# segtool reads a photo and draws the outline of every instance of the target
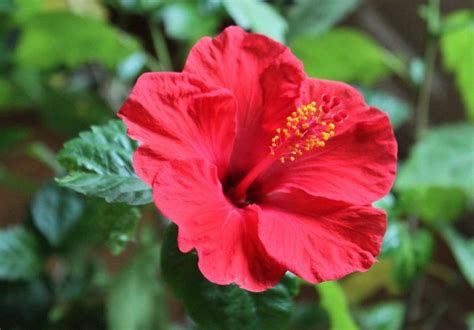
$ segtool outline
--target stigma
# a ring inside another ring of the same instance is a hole
[[[288,161],[294,161],[300,156],[315,149],[322,148],[336,135],[336,126],[348,117],[347,112],[341,109],[341,103],[339,98],[324,94],[321,99],[321,103],[317,103],[313,100],[310,104],[300,106],[286,118],[285,126],[276,129],[276,133],[272,139],[270,149],[270,154],[278,158],[282,164]]]

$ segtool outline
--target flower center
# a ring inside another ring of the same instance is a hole
[[[286,118],[286,128],[276,128],[276,133],[271,141],[270,154],[254,167],[239,183],[231,192],[230,197],[236,204],[245,204],[246,194],[247,190],[258,176],[272,165],[277,158],[283,164],[288,161],[295,161],[297,157],[316,148],[323,148],[326,144],[335,134],[336,125],[345,120],[348,116],[347,112],[341,109],[341,102],[339,98],[323,94],[321,104],[314,102],[299,107]]]

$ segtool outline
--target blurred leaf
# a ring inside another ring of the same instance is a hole
[[[28,130],[23,128],[3,127],[0,133],[0,154],[7,152],[16,147],[16,144],[24,140],[29,137],[30,133]]]
[[[76,224],[79,221],[84,210],[84,203],[78,194],[70,190],[58,187],[56,183],[50,183],[42,188],[37,194],[34,199],[31,206],[31,211],[34,224],[38,229],[47,239],[50,244],[54,247],[60,246]]]
[[[35,192],[38,188],[35,183],[14,174],[7,168],[0,163],[0,184],[5,186],[12,190],[27,194],[31,194]]]
[[[97,213],[93,218],[97,225],[101,234],[101,236],[105,238],[105,244],[109,247],[113,254],[118,254],[122,252],[128,242],[134,240],[136,226],[141,216],[140,211],[135,207],[131,207],[125,204],[108,204],[104,203],[98,208]]]
[[[24,281],[0,281],[0,323],[4,329],[39,329],[41,324],[46,323],[47,315],[52,303],[52,295],[46,283],[38,279],[26,282]]]
[[[362,329],[369,330],[398,330],[402,329],[406,311],[404,304],[397,302],[385,302],[357,312],[357,319]]]
[[[468,328],[468,330],[474,330],[474,312],[470,312],[467,317],[466,321]]]
[[[461,236],[453,227],[449,226],[441,226],[438,231],[439,233],[444,239],[450,248],[457,262],[462,273],[471,287],[474,287],[474,239],[466,239]]]
[[[358,329],[351,316],[348,303],[344,291],[337,281],[328,281],[328,282],[320,283],[315,286],[321,298],[321,306],[328,312],[330,321],[331,329],[336,330],[342,329],[349,330],[353,330]]]
[[[473,173],[474,165],[474,152],[472,151],[474,138],[474,126],[467,124],[455,124],[433,129],[426,134],[413,148],[407,161],[400,169],[395,184],[395,189],[400,192],[416,188],[428,187],[445,188],[456,188],[464,191],[470,200],[474,200],[474,177]]]
[[[457,188],[420,187],[404,191],[400,195],[399,203],[398,207],[405,213],[410,215],[414,215],[418,217],[427,224],[439,224],[453,221],[459,218],[464,213],[467,204],[466,195],[463,191]]]
[[[329,329],[329,319],[326,310],[321,307],[315,302],[299,302],[295,304],[295,309],[292,316],[290,325],[289,329],[296,330],[308,330],[308,326],[311,325],[311,329]]]
[[[195,321],[199,328],[206,329],[287,329],[293,309],[293,302],[291,293],[284,281],[273,288],[261,293],[253,293],[239,288],[235,285],[222,286],[213,284],[207,281],[200,272],[197,266],[197,256],[193,253],[184,254],[179,251],[177,245],[177,229],[176,225],[170,225],[165,235],[162,249],[161,266],[164,278],[173,290],[176,296],[181,299],[191,318]]]
[[[27,154],[35,158],[41,162],[46,165],[52,170],[54,171],[56,175],[61,175],[64,170],[57,160],[54,153],[47,145],[40,141],[36,141],[28,145],[27,150]]]
[[[360,0],[296,0],[290,9],[288,15],[290,36],[298,35],[307,33],[313,35],[318,35],[328,30],[335,25],[358,6]]]
[[[453,13],[448,16],[443,24],[454,26],[459,25],[458,29],[450,29],[442,34],[441,43],[441,48],[443,56],[443,61],[446,69],[454,73],[456,77],[456,82],[459,89],[465,105],[467,113],[467,117],[474,122],[474,94],[472,91],[474,84],[474,11],[462,10]],[[472,24],[465,24],[470,21]]]
[[[14,9],[12,13],[15,21],[18,23],[22,23],[27,21],[34,15],[40,12],[43,4],[43,0],[14,0]]]
[[[385,210],[387,213],[388,214],[394,206],[395,204],[395,198],[393,194],[392,193],[388,193],[386,196],[379,200],[373,203],[372,204],[373,207],[379,208]]]
[[[112,70],[125,58],[140,49],[138,42],[115,28],[95,19],[78,16],[68,12],[51,12],[34,16],[25,23],[15,54],[18,65],[25,67],[32,67],[42,69],[49,69],[63,65],[69,68],[74,68],[82,64],[97,61]]]
[[[285,38],[285,34],[288,28],[288,24],[285,20],[271,5],[260,0],[241,0],[237,1],[231,0],[222,0],[224,6],[229,14],[236,23],[245,29],[250,29],[254,32],[263,34],[271,38],[284,43]]]
[[[328,79],[360,83],[364,85],[370,85],[377,81],[386,77],[390,74],[389,62],[393,61],[393,56],[381,47],[366,34],[358,30],[347,28],[337,28],[326,33],[320,36],[298,36],[290,41],[290,46],[296,56],[304,62],[305,69],[309,76],[316,77],[323,79]],[[357,56],[353,53],[356,48]]]
[[[104,198],[108,203],[121,202],[133,205],[147,204],[152,202],[151,189],[135,175],[132,164],[132,154],[138,144],[127,137],[125,126],[120,120],[114,120],[103,126],[92,126],[91,131],[81,133],[79,137],[67,142],[58,155],[58,161],[70,172],[67,176],[57,179],[59,184],[84,194]]]
[[[410,78],[415,85],[417,86],[421,86],[425,76],[425,67],[424,63],[422,59],[418,57],[416,57],[410,62],[409,66],[409,70]]]
[[[105,2],[118,9],[128,12],[139,14],[147,14],[151,13],[160,8],[164,3],[169,0],[105,0]]]
[[[35,236],[23,227],[16,226],[0,230],[0,279],[8,280],[25,279],[30,279],[36,277],[41,271],[43,264],[42,258],[39,254],[39,246]]]
[[[84,16],[93,18],[99,20],[106,21],[108,14],[107,9],[101,4],[101,0],[43,0],[43,11],[70,11],[75,14],[79,16]]]
[[[147,242],[142,244],[134,258],[117,277],[114,281],[107,297],[107,319],[109,328],[116,330],[135,330],[168,329],[165,324],[165,318],[166,313],[164,309],[163,293],[158,281],[157,272],[160,256],[160,250],[159,246],[152,242]]]
[[[117,73],[120,78],[124,80],[132,80],[136,78],[140,74],[144,67],[147,61],[147,55],[143,52],[136,52],[131,55],[118,64]]]
[[[168,4],[160,11],[164,24],[166,35],[174,39],[181,40],[188,40],[193,43],[203,36],[215,34],[220,19],[215,15],[211,16],[205,16],[200,13],[197,5],[193,2],[176,2]]]
[[[430,232],[424,229],[419,229],[413,232],[409,231],[406,224],[396,221],[392,221],[389,226],[389,230],[386,239],[382,248],[382,256],[392,256],[394,261],[394,265],[392,273],[394,278],[401,287],[406,288],[410,286],[416,278],[424,269],[431,260],[434,244],[434,240]]]
[[[379,262],[375,264],[366,272],[358,272],[352,274],[343,280],[341,284],[350,302],[355,303],[360,303],[369,298],[384,288],[389,294],[395,294],[399,292],[399,287],[391,275],[393,271],[393,260],[386,258],[382,258]]]
[[[363,89],[362,90],[367,104],[378,108],[388,114],[391,123],[394,129],[396,129],[403,125],[410,117],[412,112],[409,105],[403,100],[392,94],[385,92]]]

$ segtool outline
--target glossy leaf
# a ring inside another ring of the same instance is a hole
[[[367,35],[360,31],[348,28],[338,28],[329,31],[321,36],[299,36],[290,40],[290,46],[295,55],[303,61],[305,69],[309,76],[325,79],[338,80],[353,83],[359,83],[365,85],[369,85],[388,76],[391,70],[388,63],[393,60],[393,56],[389,54]],[[353,50],[357,50],[357,55],[356,57]]]
[[[305,34],[317,35],[326,31],[343,19],[348,14],[356,8],[359,3],[359,0],[296,0],[290,9],[288,15],[290,36]]]
[[[250,29],[254,32],[260,33],[283,43],[285,39],[285,34],[288,28],[287,22],[285,20],[271,5],[260,0],[241,0],[237,1],[233,0],[223,0],[223,4],[229,14],[236,23],[245,29]]]
[[[370,308],[358,311],[357,315],[357,319],[362,329],[373,330],[398,330],[402,329],[406,311],[405,305],[398,302],[386,302],[370,307]]]
[[[234,285],[221,286],[213,284],[207,281],[200,272],[197,266],[197,256],[193,253],[182,254],[176,246],[177,228],[174,224],[169,226],[163,243],[161,265],[164,278],[175,294],[182,301],[190,316],[199,328],[206,329],[287,329],[293,309],[293,301],[290,287],[284,281],[273,288],[261,293],[252,293],[241,289]]]
[[[354,330],[358,329],[350,313],[347,299],[343,290],[337,281],[329,281],[315,285],[321,299],[321,305],[328,313],[330,321],[331,330],[345,329],[346,330]]]
[[[108,68],[112,69],[116,67],[119,62],[140,48],[137,41],[106,24],[95,19],[75,15],[69,12],[51,12],[33,16],[24,24],[22,33],[15,54],[18,65],[26,67],[33,67],[41,69],[48,69],[64,65],[69,68],[74,68],[82,64],[98,61]]]
[[[121,202],[133,205],[152,203],[151,189],[135,175],[132,164],[132,154],[137,144],[127,137],[124,124],[119,119],[102,126],[93,126],[90,131],[81,133],[79,137],[67,142],[64,147],[58,155],[59,162],[69,171],[68,175],[58,180],[59,184],[84,194],[103,198],[108,202]]]
[[[447,69],[455,74],[456,82],[466,108],[467,116],[471,121],[474,121],[474,93],[472,92],[474,84],[474,11],[463,10],[452,13],[446,18],[445,25],[453,27],[442,34],[441,43],[441,47],[444,65]]]
[[[446,242],[450,248],[457,262],[462,273],[470,285],[474,288],[474,239],[468,239],[464,238],[453,228],[449,226],[444,226],[439,228],[439,232]]]
[[[78,194],[68,189],[59,187],[54,183],[50,183],[44,187],[38,192],[33,201],[31,207],[31,211],[34,224],[45,237],[52,246],[57,247],[65,240],[82,216],[84,209],[84,203]]]
[[[34,234],[22,227],[18,226],[0,230],[0,279],[7,280],[31,279],[37,276],[41,271],[43,264],[42,258],[39,253],[39,245]]]
[[[474,126],[467,124],[455,124],[433,129],[424,136],[412,149],[409,158],[404,165],[400,168],[395,185],[396,190],[401,191],[406,191],[415,188],[429,187],[446,188],[456,188],[463,191],[470,200],[474,200],[474,175],[472,175],[474,166],[474,154],[472,151],[472,141],[474,141]]]

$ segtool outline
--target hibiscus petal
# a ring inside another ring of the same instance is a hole
[[[194,158],[203,158],[215,164],[218,168],[220,177],[225,175],[232,148],[236,130],[235,117],[236,106],[235,99],[229,91],[221,88],[211,87],[189,74],[171,73],[148,73],[141,76],[137,82],[130,96],[118,114],[127,125],[129,136],[141,142],[139,149],[134,155],[134,164],[137,174],[148,183],[151,184],[158,168],[164,160]]]
[[[258,212],[259,224],[259,237],[267,251],[275,260],[287,266],[289,270],[306,280],[313,283],[338,279],[355,271],[365,271],[376,261],[375,257],[379,254],[380,249],[386,227],[386,216],[383,211],[367,206],[359,206],[312,196],[300,190],[293,190],[288,193],[277,192],[270,195],[257,206],[251,206]]]
[[[342,83],[310,79],[303,94],[303,101],[308,103],[312,100],[320,101],[323,93],[339,97],[348,117],[343,123],[336,123],[336,135],[328,141],[324,147],[307,152],[293,162],[282,164],[275,162],[269,170],[261,176],[254,186],[255,195],[264,195],[276,190],[299,188],[312,195],[362,205],[370,204],[386,195],[392,186],[396,171],[397,147],[392,128],[387,115],[377,109],[369,107],[365,104],[360,93],[353,88]]]
[[[249,33],[236,26],[226,29],[214,39],[207,37],[203,38],[192,48],[185,65],[184,71],[197,75],[207,83],[223,87],[231,91],[236,97],[238,104],[238,126],[236,142],[231,163],[232,171],[238,175],[247,172],[257,162],[268,153],[270,141],[276,125],[290,113],[295,107],[300,95],[300,86],[306,77],[301,63],[291,52],[287,47],[262,35]]]
[[[237,208],[229,202],[223,193],[222,187],[217,176],[217,167],[201,159],[184,161],[177,160],[169,162],[161,167],[155,179],[153,187],[155,204],[165,215],[179,227],[178,242],[181,251],[187,252],[195,248],[199,258],[198,266],[203,274],[208,280],[221,285],[235,283],[245,289],[252,291],[262,291],[275,285],[281,278],[286,270],[267,255],[257,236],[257,220],[256,213],[251,210]]]

